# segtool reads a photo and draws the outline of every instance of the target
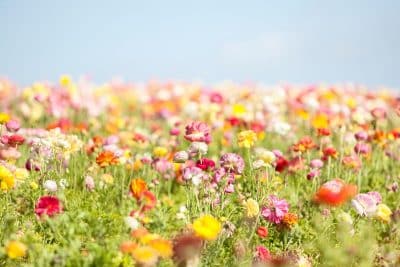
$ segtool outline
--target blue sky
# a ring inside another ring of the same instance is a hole
[[[202,80],[209,83],[227,79],[239,82],[256,81],[272,84],[283,81],[299,83],[353,81],[373,86],[384,85],[400,88],[400,1],[306,1],[232,1],[172,1],[128,1],[73,0],[65,1],[43,0],[28,1],[16,0],[0,0],[0,76],[6,76],[24,86],[36,80],[57,80],[61,74],[67,73],[73,76],[88,75],[96,82],[106,81],[116,76],[132,81],[145,81],[152,78],[190,80]]]

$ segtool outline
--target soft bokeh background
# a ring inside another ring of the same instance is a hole
[[[85,74],[100,83],[118,75],[132,81],[144,81],[151,78],[168,79],[202,80],[208,83],[228,79],[240,82],[259,81],[270,84],[282,81],[301,83],[316,82],[335,82],[354,81],[372,86],[385,85],[400,88],[400,15],[400,1],[265,1],[217,1],[213,0],[193,1],[125,1],[73,0],[65,1],[43,0],[28,1],[16,0],[0,0],[0,75],[6,76],[23,86],[37,80],[57,80],[60,74],[67,73],[75,77]]]

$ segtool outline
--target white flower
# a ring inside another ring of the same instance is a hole
[[[208,145],[206,143],[202,142],[192,142],[188,150],[190,154],[195,153],[195,154],[198,153],[203,155],[207,154],[208,149]]]
[[[264,161],[262,160],[257,160],[253,162],[253,168],[255,169],[259,169],[263,167],[266,167],[266,165]]]
[[[134,217],[128,216],[124,218],[124,220],[126,224],[131,230],[135,230],[139,228],[140,224]]]
[[[290,124],[286,123],[287,122],[275,121],[277,122],[273,122],[273,132],[274,132],[280,135],[285,135],[289,132],[291,128]]]
[[[56,192],[57,190],[57,183],[53,180],[46,180],[44,183],[44,187],[47,191],[52,192]]]

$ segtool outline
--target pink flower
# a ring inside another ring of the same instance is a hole
[[[368,144],[362,143],[357,143],[354,148],[354,151],[357,153],[365,155],[370,153],[371,152],[371,148]]]
[[[239,174],[240,174],[243,172],[245,164],[243,158],[237,154],[233,153],[227,153],[223,155],[222,155],[220,159],[220,165],[228,172]]]
[[[360,131],[355,134],[355,138],[359,141],[366,141],[368,138],[368,133],[364,131]]]
[[[211,136],[210,132],[211,132],[210,128],[206,123],[202,122],[193,122],[189,124],[188,124],[185,129],[186,130],[185,135],[185,139],[191,142],[204,142],[208,144],[211,142]]]
[[[21,126],[19,122],[15,120],[11,120],[7,122],[6,125],[7,130],[11,132],[16,132],[20,129],[20,125]]]
[[[267,207],[263,207],[261,214],[264,218],[272,223],[279,224],[282,220],[284,216],[288,211],[289,210],[289,206],[286,200],[277,198],[275,195],[270,195],[269,198],[269,203]]]
[[[362,216],[366,216],[368,217],[373,216],[376,212],[378,204],[380,204],[382,200],[381,195],[377,192],[369,192],[367,193],[363,193],[356,195],[352,201],[352,205],[356,210],[357,213]]]
[[[322,168],[324,164],[322,160],[318,159],[313,159],[312,161],[311,159],[310,166],[311,168],[316,169]]]
[[[271,255],[268,249],[261,245],[256,247],[256,258],[257,260],[262,262],[266,262],[270,260],[271,260]]]

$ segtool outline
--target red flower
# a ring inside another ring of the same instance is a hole
[[[196,163],[196,166],[204,171],[209,170],[213,170],[215,167],[215,162],[213,160],[206,158],[201,158],[203,159],[199,159]]]
[[[283,157],[278,157],[278,159],[276,161],[276,165],[275,170],[278,172],[282,172],[288,167],[289,163],[289,161]]]
[[[40,217],[44,215],[48,215],[50,217],[63,212],[63,209],[58,198],[53,196],[44,196],[40,197],[35,207],[35,213]]]
[[[24,143],[25,139],[23,136],[17,134],[13,134],[15,135],[8,136],[8,144],[11,146],[15,146],[20,145]]]
[[[354,196],[357,192],[357,186],[352,184],[346,184],[343,180],[339,179],[335,179],[325,183],[320,187],[315,196],[314,199],[316,202],[326,204],[333,206],[338,206],[342,204]]]
[[[261,226],[259,227],[258,227],[257,231],[257,235],[262,238],[266,238],[268,235],[268,231],[267,227]]]

